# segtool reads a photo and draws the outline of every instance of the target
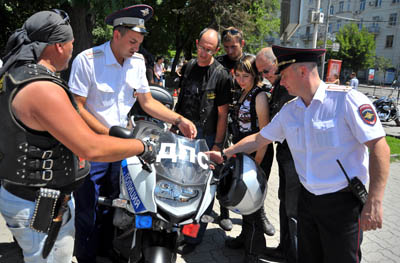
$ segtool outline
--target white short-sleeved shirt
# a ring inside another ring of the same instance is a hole
[[[304,187],[310,192],[319,195],[338,191],[348,185],[347,179],[335,160],[339,159],[350,178],[357,176],[365,185],[368,179],[368,167],[369,161],[367,147],[363,144],[371,140],[385,136],[384,130],[369,99],[361,93],[353,89],[345,91],[334,91],[335,87],[341,87],[336,85],[330,85],[328,89],[326,84],[321,81],[320,85],[308,107],[306,107],[301,98],[297,98],[284,105],[280,111],[273,119],[270,124],[264,127],[260,132],[262,136],[272,141],[282,141],[286,139],[292,154],[297,172]]]
[[[127,114],[135,102],[134,91],[140,93],[145,93],[150,91],[146,75],[146,69],[143,56],[139,54],[135,54],[131,57],[125,60],[123,66],[118,63],[110,47],[110,41],[98,46],[84,51],[77,55],[73,62],[70,76],[69,85],[71,92],[80,96],[86,97],[86,101],[85,108],[107,127],[117,125],[126,127],[127,123]]]
[[[355,77],[351,79],[350,82],[350,86],[354,88],[355,89],[357,89],[359,84],[359,80]]]

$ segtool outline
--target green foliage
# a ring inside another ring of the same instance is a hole
[[[280,21],[278,16],[279,6],[279,0],[155,0],[145,0],[141,1],[125,0],[48,0],[36,1],[14,0],[0,0],[0,21],[3,30],[0,34],[0,45],[4,47],[8,38],[15,29],[19,28],[28,17],[37,11],[60,7],[69,13],[75,37],[74,50],[73,56],[91,46],[100,44],[110,39],[112,35],[112,28],[104,24],[104,20],[107,15],[121,8],[140,3],[152,6],[154,10],[154,16],[145,24],[149,32],[142,45],[154,55],[175,56],[176,60],[184,53],[186,59],[190,59],[195,52],[195,42],[201,30],[208,26],[220,31],[230,26],[234,26],[243,30],[246,43],[245,52],[255,53],[261,48],[268,37],[277,35]]]
[[[0,0],[0,22],[1,26],[0,37],[0,56],[6,55],[4,53],[6,44],[8,39],[12,33],[23,25],[24,21],[34,13],[40,10],[47,10],[51,8],[59,8],[59,1],[48,0],[34,1],[28,1],[6,0]]]
[[[244,28],[244,32],[245,38],[247,42],[246,49],[247,52],[255,54],[263,47],[267,45],[263,43],[267,37],[277,36],[280,28],[280,18],[277,13],[280,7],[280,2],[276,0],[270,1],[254,1],[253,6],[249,11],[252,16],[254,20],[251,20],[250,24]]]
[[[375,69],[380,70],[386,71],[386,69],[393,67],[392,61],[391,60],[386,58],[382,56],[376,56],[374,61]]]
[[[359,29],[357,25],[352,23],[344,26],[336,35],[336,40],[340,45],[340,49],[336,57],[342,60],[343,66],[345,68],[351,69],[356,72],[360,69],[370,68],[374,64],[375,50],[375,44],[374,35],[368,32],[366,28]]]

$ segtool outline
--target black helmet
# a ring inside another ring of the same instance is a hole
[[[236,213],[243,215],[248,215],[253,213],[262,207],[267,193],[267,180],[264,172],[250,155],[243,153],[238,153],[227,161],[225,165],[222,168],[220,174],[220,180],[217,189],[217,197],[219,200],[221,205]]]

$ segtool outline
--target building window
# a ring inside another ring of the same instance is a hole
[[[309,0],[309,4],[312,4],[313,2],[313,0]]]
[[[342,1],[340,2],[339,3],[339,12],[343,12],[344,10],[344,2]]]
[[[350,11],[351,5],[351,0],[348,0],[347,5],[347,11]]]
[[[392,0],[393,5],[395,3],[400,3],[400,0]]]
[[[337,31],[339,31],[341,27],[341,20],[337,20]]]
[[[382,0],[375,0],[375,7],[380,7],[382,2]]]
[[[332,33],[333,24],[331,23],[329,23],[328,26],[328,33]]]
[[[361,18],[360,23],[359,21],[358,26],[359,30],[362,30],[363,24],[363,18]]]
[[[331,5],[329,10],[329,14],[332,15],[334,14],[334,7],[335,6]]]
[[[378,27],[380,21],[380,17],[379,16],[375,16],[371,19],[373,20],[372,25],[372,27],[376,27],[374,28]]]
[[[388,24],[391,26],[395,26],[397,22],[397,13],[392,13],[391,15],[390,13],[389,20]]]
[[[361,11],[365,10],[366,0],[360,0],[360,11]]]
[[[385,48],[391,48],[393,47],[393,43],[394,35],[390,35],[386,36],[386,41]]]

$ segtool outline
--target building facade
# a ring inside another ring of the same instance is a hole
[[[360,28],[365,27],[369,32],[374,34],[376,45],[376,56],[381,56],[391,61],[393,68],[388,69],[385,76],[382,72],[376,72],[374,83],[389,83],[400,75],[400,0],[330,0],[330,4],[328,7],[328,0],[320,0],[320,9],[324,14],[324,23],[318,26],[318,39],[323,41],[326,35],[328,39],[334,41],[336,33],[345,25],[349,23],[356,23]],[[310,21],[311,11],[316,10],[316,0],[302,0],[301,17],[301,22],[298,29],[286,44],[291,46],[298,47],[311,48],[313,44],[313,35],[314,25]],[[361,79],[366,79],[368,68],[358,73]]]

